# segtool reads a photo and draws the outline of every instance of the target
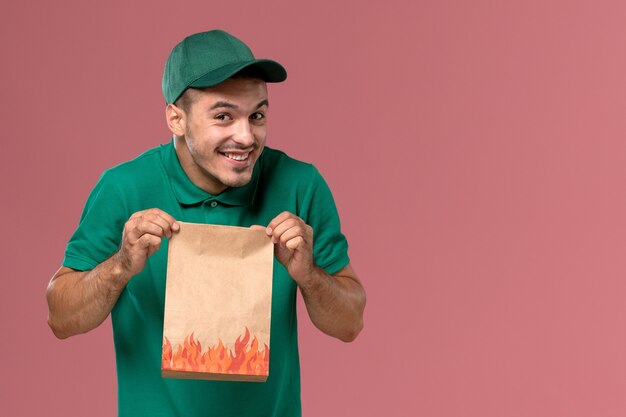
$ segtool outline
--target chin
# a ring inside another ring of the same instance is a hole
[[[230,188],[233,188],[242,187],[246,185],[251,181],[252,175],[250,174],[248,175],[243,175],[236,178],[231,178],[222,182],[225,185]]]

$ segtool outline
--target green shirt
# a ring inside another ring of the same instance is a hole
[[[186,175],[179,163],[173,142],[147,151],[135,159],[105,171],[88,199],[78,228],[68,244],[63,265],[76,270],[91,270],[118,250],[125,221],[135,212],[149,208],[159,208],[180,221],[240,226],[266,225],[282,211],[290,211],[300,217],[314,229],[314,260],[331,275],[349,264],[346,238],[341,234],[339,219],[330,190],[314,166],[294,160],[281,152],[266,147],[256,164],[250,183],[242,187],[228,189],[218,195],[211,195],[195,186]],[[160,249],[149,258],[144,270],[130,280],[111,313],[115,345],[118,381],[119,417],[194,416],[301,416],[300,383],[296,313],[296,285],[282,265],[274,260],[271,336],[272,353],[268,380],[264,383],[186,380],[161,378],[161,357],[168,240],[164,238]]]

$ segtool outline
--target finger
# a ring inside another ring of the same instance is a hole
[[[266,233],[269,235],[272,235],[275,228],[281,223],[290,218],[299,218],[292,213],[285,211],[276,216],[274,219],[273,218],[270,222],[267,227]]]
[[[160,249],[160,243],[157,245],[151,245],[148,247],[147,256],[149,257],[151,256]]]
[[[273,230],[271,235],[273,243],[278,243],[280,240],[282,235],[289,230],[293,228],[300,228],[304,223],[300,219],[296,218],[289,218],[275,226]]]
[[[159,209],[149,209],[147,212],[151,219],[154,219],[157,223],[161,225],[163,229],[165,234],[168,238],[171,237],[171,233],[179,230],[180,226],[172,216],[165,212]]]
[[[299,250],[303,250],[306,246],[306,242],[304,238],[303,237],[298,235],[299,236],[297,236],[286,241],[285,246],[285,247],[291,251]]]
[[[154,220],[145,220],[137,225],[137,229],[143,234],[149,234],[154,235],[160,237],[166,236],[168,234],[169,230],[167,225],[160,224]]]
[[[154,208],[155,209],[151,209],[147,210],[152,214],[156,215],[160,218],[165,220],[169,226],[169,228],[173,231],[178,231],[180,227],[180,226],[172,216],[166,212],[162,210]]]
[[[152,233],[161,236],[171,237],[172,231],[176,231],[179,226],[176,222],[172,223],[173,219],[169,214],[157,209],[151,209],[136,213],[131,218],[140,229],[141,230],[146,230],[145,224],[151,223],[157,225],[162,230],[156,234],[152,228],[147,229]]]
[[[279,241],[281,246],[288,247],[287,243],[297,238],[301,238],[303,242],[307,242],[308,240],[307,232],[306,228],[298,225],[285,230],[286,231],[280,235]]]
[[[138,246],[147,250],[150,255],[160,248],[161,243],[162,239],[154,235],[148,234],[144,234],[139,238],[137,242]]]
[[[250,229],[257,230],[266,230],[266,227],[259,225],[252,225],[251,224]]]
[[[147,234],[154,235],[160,237],[165,236],[165,231],[163,230],[163,226],[149,220],[139,217],[141,218],[134,219],[127,227],[127,240],[131,242],[135,242],[139,240],[143,235]]]

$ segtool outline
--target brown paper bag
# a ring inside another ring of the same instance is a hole
[[[164,331],[162,353],[162,377],[239,381],[266,381],[269,369],[271,303],[273,258],[273,245],[263,230],[239,227],[198,224],[180,222],[180,230],[171,237],[169,244],[165,303]]]

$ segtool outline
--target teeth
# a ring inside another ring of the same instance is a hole
[[[239,154],[225,153],[225,157],[226,156],[231,159],[239,161],[242,161],[248,158],[248,153],[243,154]]]

